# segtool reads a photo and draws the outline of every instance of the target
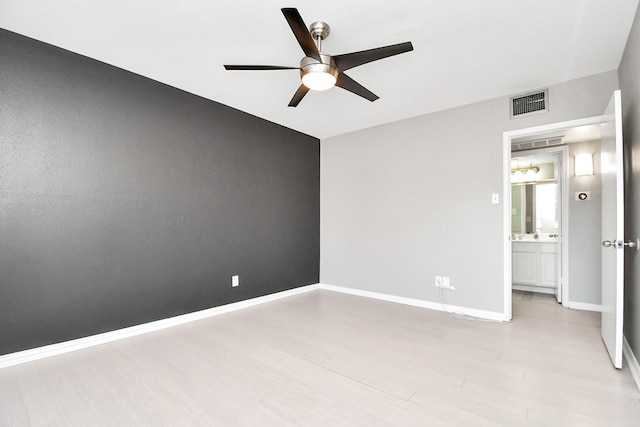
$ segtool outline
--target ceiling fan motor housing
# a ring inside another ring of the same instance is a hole
[[[334,61],[331,56],[320,53],[321,62],[313,58],[305,57],[300,61],[300,73],[303,84],[311,74],[324,77],[329,79],[333,78],[332,84],[327,83],[326,89],[321,89],[314,87],[310,87],[307,85],[310,89],[317,90],[324,90],[328,89],[334,85],[337,79],[339,72]]]

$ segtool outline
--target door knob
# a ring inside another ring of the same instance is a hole
[[[615,242],[617,248],[623,248],[626,246],[631,248],[635,248],[636,250],[640,250],[640,239],[636,239],[636,241],[629,241],[625,242],[622,240],[618,240]]]
[[[622,240],[606,240],[602,242],[602,246],[605,247],[612,247],[620,249],[625,247],[634,248],[637,250],[640,250],[640,239],[636,239],[636,241],[628,241],[626,242]]]

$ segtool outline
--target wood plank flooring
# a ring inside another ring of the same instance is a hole
[[[0,370],[0,426],[556,426],[640,426],[640,395],[627,368],[617,372],[612,366],[599,334],[600,314],[566,309],[545,298],[514,297],[514,322],[507,325],[459,320],[445,313],[326,291],[316,291],[141,336]]]

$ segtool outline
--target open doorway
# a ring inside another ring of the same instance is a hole
[[[566,145],[529,150],[519,150],[515,141],[512,145],[511,176],[511,210],[512,274],[512,290],[523,292],[522,297],[533,297],[546,301],[550,300],[546,295],[552,295],[559,304],[563,301],[567,288],[563,282],[564,259],[563,248],[566,242],[564,233],[568,228],[566,210],[567,177],[565,172],[568,150]],[[560,137],[553,141],[561,141]]]
[[[505,285],[504,296],[505,318],[512,319],[512,293],[513,289],[553,294],[565,307],[599,311],[600,269],[600,255],[598,246],[601,210],[600,179],[597,173],[600,133],[600,124],[605,119],[600,116],[590,118],[519,130],[504,133],[504,229],[506,236],[504,248],[505,267],[504,280]],[[545,184],[528,184],[512,187],[513,170],[540,169],[541,164],[552,164],[555,171]],[[552,180],[557,184],[557,202],[554,206],[555,218],[550,220],[547,205],[547,217],[539,218],[542,213],[535,213],[535,191],[538,186],[541,192],[553,192],[550,187],[542,187],[551,184]],[[596,168],[595,174],[585,178],[574,176],[574,157],[582,152],[592,154]],[[570,262],[572,256],[582,264],[582,271]],[[587,193],[587,199],[577,198],[579,193]],[[514,258],[513,248],[523,250]],[[526,211],[528,199],[533,207]],[[522,194],[514,196],[513,187]],[[527,246],[524,241],[536,242]]]

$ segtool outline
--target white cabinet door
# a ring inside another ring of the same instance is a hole
[[[557,282],[557,270],[558,266],[557,259],[557,245],[554,243],[540,243],[540,286],[556,288]]]
[[[513,274],[512,283],[538,285],[538,256],[536,252],[513,252],[513,266],[512,268]]]
[[[556,287],[557,271],[557,261],[556,254],[550,253],[540,253],[540,275],[540,286],[549,287]]]

